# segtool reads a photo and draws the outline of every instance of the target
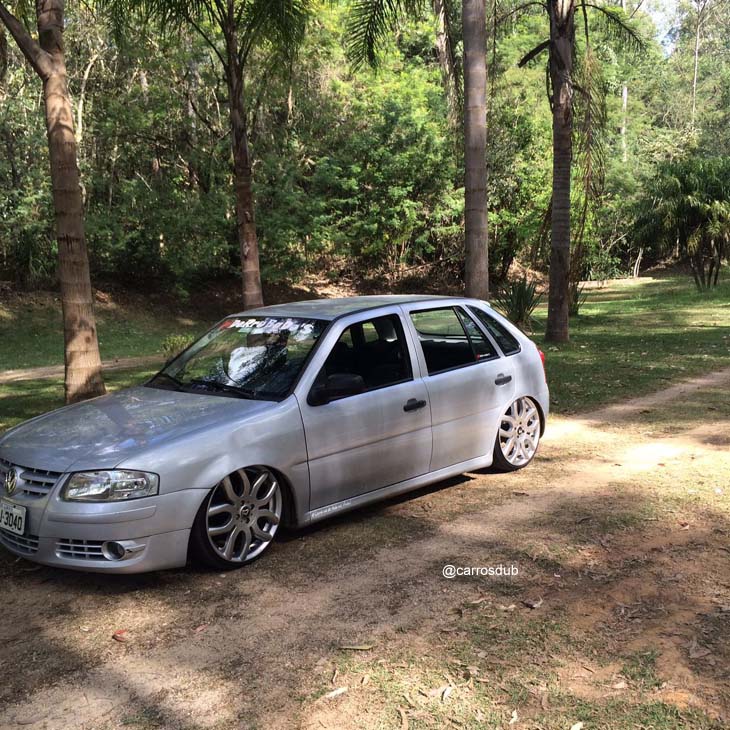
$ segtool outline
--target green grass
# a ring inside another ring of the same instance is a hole
[[[561,413],[574,413],[660,389],[675,381],[730,366],[730,282],[724,282],[712,292],[698,293],[691,280],[685,277],[619,282],[590,292],[579,316],[571,319],[571,343],[558,345],[545,343],[542,334],[536,334],[535,339],[546,352],[548,378],[553,411]],[[541,331],[546,311],[544,305],[537,313]]]
[[[32,417],[62,406],[64,402],[63,379],[40,379],[0,384],[0,432]],[[144,382],[148,378],[157,370],[149,367],[130,370],[108,371],[105,376],[106,389],[110,392]]]
[[[656,666],[656,661],[660,653],[652,649],[645,651],[635,652],[627,657],[621,671],[622,675],[631,681],[647,688],[657,687],[661,685],[661,681],[657,675]]]
[[[60,302],[46,297],[29,298],[26,304],[15,302],[11,305],[0,305],[0,341],[4,344],[0,350],[0,371],[63,364],[63,335]],[[108,360],[123,357],[149,356],[161,353],[163,340],[170,335],[200,334],[211,324],[200,319],[178,316],[174,313],[132,306],[96,305],[97,326],[102,359]]]

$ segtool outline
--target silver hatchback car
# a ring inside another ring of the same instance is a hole
[[[535,456],[550,404],[541,351],[521,332],[480,300],[424,296],[380,296],[297,302],[252,310],[223,319],[145,384],[38,416],[6,432],[0,441],[0,543],[11,552],[40,563],[88,571],[131,573],[184,566],[191,554],[214,568],[234,568],[254,560],[267,549],[281,524],[300,526],[464,472],[494,465],[505,472],[526,466]]]

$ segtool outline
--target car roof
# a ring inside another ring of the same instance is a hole
[[[393,305],[432,301],[438,303],[463,301],[462,298],[446,296],[428,295],[375,295],[299,301],[268,306],[246,311],[235,316],[285,316],[327,320],[331,320],[350,314]]]

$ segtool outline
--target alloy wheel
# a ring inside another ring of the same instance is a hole
[[[237,470],[222,480],[213,490],[207,503],[207,520],[206,524],[208,539],[213,549],[219,557],[229,562],[240,563],[251,561],[264,551],[275,535],[281,519],[283,499],[280,486],[275,476],[269,470],[257,467]]]
[[[536,406],[530,398],[524,397],[514,401],[502,417],[499,432],[499,443],[502,454],[509,464],[518,467],[527,464],[533,457],[537,449],[540,436],[540,417]]]

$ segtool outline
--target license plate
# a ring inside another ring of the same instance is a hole
[[[0,500],[0,528],[21,536],[25,533],[26,507],[2,500]]]

